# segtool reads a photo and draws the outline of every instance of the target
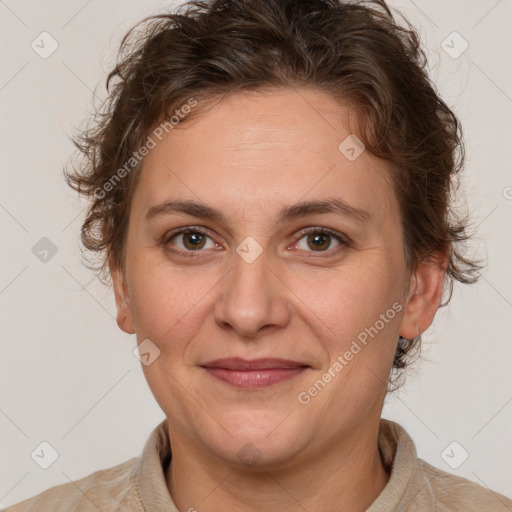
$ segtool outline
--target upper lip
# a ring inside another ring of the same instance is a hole
[[[220,368],[232,370],[253,370],[276,369],[281,368],[285,369],[305,367],[310,366],[300,362],[290,360],[273,358],[266,358],[247,360],[237,357],[235,358],[225,358],[213,360],[203,364],[200,366],[207,368]]]

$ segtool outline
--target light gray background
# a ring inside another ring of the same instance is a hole
[[[63,182],[61,170],[73,149],[68,137],[91,110],[92,89],[103,99],[105,76],[115,58],[115,51],[126,30],[141,17],[174,7],[178,2],[74,0],[70,1],[0,0],[1,38],[1,75],[0,80],[2,179],[0,198],[1,247],[0,300],[2,326],[0,431],[1,439],[0,507],[10,505],[60,483],[65,483],[139,455],[148,434],[165,417],[149,391],[134,352],[136,338],[125,334],[116,326],[113,293],[95,282],[94,275],[81,265],[78,239],[85,206]],[[485,277],[474,287],[456,287],[449,309],[441,310],[425,336],[423,360],[409,375],[406,386],[386,402],[384,416],[403,424],[416,442],[419,456],[441,469],[460,475],[512,497],[512,276],[510,263],[512,206],[511,143],[512,84],[510,66],[512,4],[510,0],[392,1],[418,28],[429,53],[432,79],[463,122],[468,153],[464,185],[479,237],[471,250],[489,258]],[[59,457],[48,470],[41,469],[29,455],[44,440],[57,450]],[[51,56],[43,60],[30,46],[42,31],[48,31],[60,46]],[[441,43],[455,30],[470,44],[467,50],[456,60],[446,54]],[[450,468],[440,454],[454,440],[470,454],[458,469]],[[40,238],[49,237],[59,251],[44,264],[31,251]]]

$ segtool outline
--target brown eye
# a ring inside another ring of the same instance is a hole
[[[342,236],[335,233],[318,228],[301,231],[301,237],[297,243],[297,248],[309,252],[326,252],[330,249],[336,249],[338,246],[347,245]]]
[[[199,249],[203,248],[205,244],[206,240],[206,236],[202,234],[193,232],[191,233],[187,233],[183,234],[183,242],[185,247],[192,250]]]
[[[308,247],[309,247],[315,250],[321,250],[328,249],[330,245],[331,239],[330,235],[323,233],[308,235],[307,239]]]
[[[206,248],[215,248],[216,244],[211,240],[209,236],[202,232],[195,229],[194,230],[188,229],[174,234],[168,239],[167,243],[176,246],[178,250],[188,252],[199,251]],[[210,246],[206,245],[210,242]]]

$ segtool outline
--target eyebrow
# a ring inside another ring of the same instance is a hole
[[[340,198],[331,198],[323,200],[318,200],[301,202],[282,208],[279,214],[279,222],[283,222],[316,214],[324,214],[333,213],[343,217],[351,219],[361,223],[365,223],[369,221],[372,215],[369,212],[350,205],[344,200]],[[225,217],[219,210],[205,204],[188,200],[184,201],[172,200],[161,204],[156,205],[148,209],[146,216],[146,220],[150,220],[157,216],[183,213],[195,217],[214,220],[227,225]]]

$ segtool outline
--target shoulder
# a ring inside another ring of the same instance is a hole
[[[431,465],[422,459],[417,458],[417,467],[422,476],[426,486],[434,498],[436,509],[437,512],[452,511],[479,512],[486,510],[491,510],[495,512],[508,512],[512,511],[512,500],[501,494],[491,490],[470,480],[444,471]]]
[[[136,483],[137,467],[140,459],[136,457],[116,466],[97,471],[81,479],[50,488],[35,496],[7,508],[4,512],[65,512],[79,510],[85,512],[102,510],[106,512],[112,510],[143,511],[142,502],[139,495]]]
[[[501,494],[493,491],[468,479],[449,473],[433,466],[417,456],[416,448],[412,439],[405,429],[399,424],[387,419],[381,419],[379,434],[379,447],[384,464],[391,469],[390,480],[378,499],[370,510],[374,512],[384,512],[395,510],[417,512],[425,510],[440,512],[480,512],[484,511],[503,512],[512,512],[512,500]]]

